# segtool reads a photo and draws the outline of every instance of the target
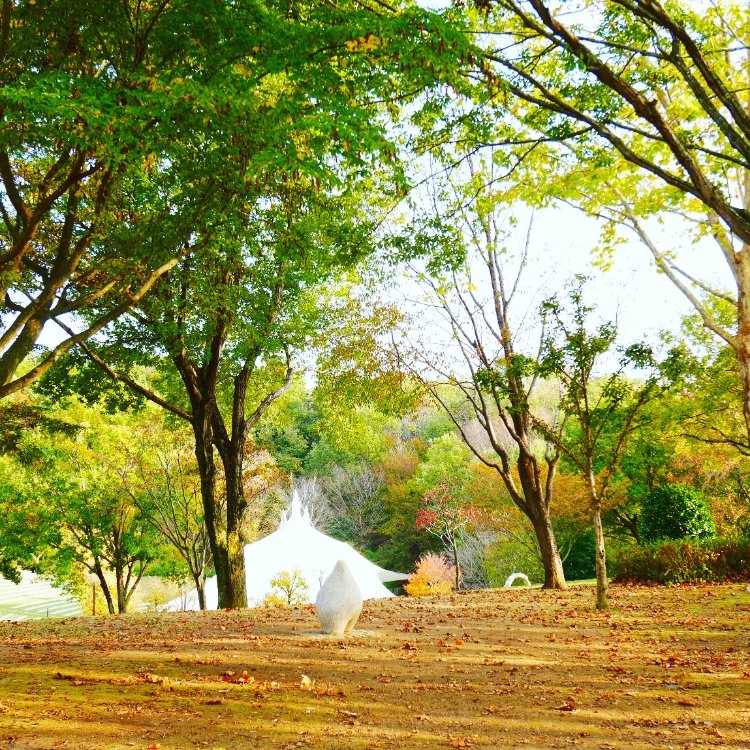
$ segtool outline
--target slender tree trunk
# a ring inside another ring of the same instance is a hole
[[[202,575],[194,574],[194,582],[196,586],[197,597],[198,597],[199,608],[202,612],[207,609],[206,605],[205,594],[205,579]]]
[[[237,518],[233,520],[229,527],[230,518],[225,524],[216,494],[215,467],[212,461],[201,468],[201,460],[206,458],[205,453],[199,460],[199,469],[201,476],[201,490],[204,508],[204,514],[217,582],[218,598],[218,609],[247,607],[244,556],[244,550]],[[205,452],[197,449],[196,454]]]
[[[216,469],[211,427],[211,420],[204,403],[199,403],[192,425],[195,439],[194,445],[200,480],[200,487],[205,523],[217,581],[218,599],[218,609],[228,608],[232,606],[231,597],[227,594],[230,590],[228,556],[226,544],[225,526],[222,516],[222,512],[216,491]]]
[[[107,604],[109,614],[113,615],[116,613],[113,598],[106,579],[101,571],[97,569],[97,575],[99,579],[101,589]]]
[[[226,535],[228,556],[227,563],[228,576],[231,595],[231,606],[235,608],[247,607],[247,594],[244,551],[244,543],[241,526],[246,507],[243,483],[243,464],[245,441],[239,436],[233,440],[221,441],[220,453],[225,475],[226,499]]]
[[[218,540],[215,549],[212,545],[214,564],[214,569],[217,580],[218,602],[218,609],[227,609],[231,608],[230,586],[229,582],[230,578],[229,571],[228,552],[223,540]]]
[[[231,596],[231,608],[242,608],[247,607],[247,590],[243,540],[239,534],[235,531],[228,539],[228,574]]]
[[[543,493],[543,484],[539,465],[528,454],[521,452],[517,462],[517,470],[523,493],[524,504],[516,503],[532,524],[538,544],[544,571],[543,589],[566,589],[564,572],[550,514],[550,500],[554,476],[548,476],[547,487],[547,498]],[[528,426],[517,416],[517,428],[522,429],[524,435],[528,435]],[[554,466],[548,465],[548,472],[554,472]]]
[[[601,500],[597,489],[592,457],[593,453],[589,451],[589,463],[587,469],[587,481],[589,489],[590,505],[595,542],[596,605],[596,610],[605,611],[609,609],[608,592],[608,581],[606,563],[606,553],[604,531],[601,516]]]
[[[601,510],[598,504],[592,508],[592,518],[594,530],[596,555],[596,610],[605,611],[609,609],[608,592],[608,580],[607,575],[605,542],[601,516]]]
[[[116,588],[117,602],[117,610],[119,614],[124,614],[127,609],[127,601],[128,599],[126,590],[125,573],[121,557],[121,552],[116,549],[115,552],[116,559],[115,566]]]
[[[455,590],[460,591],[461,570],[460,569],[459,556],[456,537],[455,534],[451,534],[450,539],[455,569]]]

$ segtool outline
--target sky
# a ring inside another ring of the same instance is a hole
[[[563,301],[566,296],[566,285],[579,273],[589,278],[584,291],[586,304],[592,308],[591,324],[617,320],[620,346],[642,341],[659,347],[660,334],[665,331],[679,334],[683,317],[694,312],[690,304],[665,275],[657,271],[649,250],[633,236],[625,234],[626,241],[615,250],[606,269],[598,265],[595,252],[599,239],[600,225],[598,221],[567,205],[537,211],[533,218],[528,264],[512,306],[512,321],[516,350],[533,356],[539,348],[539,307],[542,301],[556,294]],[[409,346],[432,353],[441,361],[453,360],[459,371],[463,369],[459,352],[453,341],[449,327],[438,313],[419,302],[430,297],[412,281],[405,279],[391,292],[393,301],[403,300],[413,317],[407,325]],[[679,251],[680,260],[690,272],[719,286],[729,287],[728,270],[710,241],[696,248],[682,240],[679,225],[673,221],[659,227],[651,227],[652,235],[659,235],[661,246]],[[518,225],[505,244],[511,252],[523,249],[531,211],[522,206],[514,210]],[[473,274],[478,298],[488,301],[489,293],[483,288],[484,269],[478,266]],[[600,369],[616,367],[619,356],[614,350],[611,356],[602,360]],[[508,271],[506,278],[513,277],[513,271]]]

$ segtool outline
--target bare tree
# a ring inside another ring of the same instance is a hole
[[[468,589],[475,589],[488,588],[490,583],[486,573],[486,554],[488,547],[496,542],[500,536],[498,532],[487,530],[477,530],[465,533],[462,537],[458,546],[458,557],[461,570],[463,586]]]
[[[294,480],[293,492],[297,493],[302,505],[308,509],[313,525],[320,530],[327,530],[329,525],[335,514],[330,507],[327,495],[324,490],[324,483],[318,476],[298,477]],[[291,495],[287,500],[291,501]]]
[[[196,588],[200,610],[206,610],[205,589],[206,571],[211,561],[210,546],[202,511],[202,501],[200,495],[200,483],[195,470],[191,471],[190,466],[192,455],[189,449],[176,448],[170,451],[157,451],[155,455],[158,475],[154,476],[143,455],[134,459],[135,471],[122,471],[123,482],[133,501],[160,535],[170,544],[185,563]]]
[[[382,472],[370,467],[347,468],[335,466],[331,478],[325,482],[325,491],[329,508],[333,516],[329,524],[334,525],[346,535],[347,539],[360,549],[364,549],[371,543],[373,536],[386,520],[387,516],[383,501],[384,478]]]
[[[460,187],[450,180],[432,190],[432,205],[423,219],[424,231],[433,234],[416,238],[428,245],[453,239],[444,249],[445,260],[441,269],[434,255],[426,272],[413,266],[414,275],[428,290],[431,307],[447,325],[457,356],[427,357],[420,351],[412,351],[410,366],[439,405],[449,414],[461,436],[478,460],[498,473],[512,501],[533,525],[544,567],[544,587],[561,589],[566,584],[550,515],[554,484],[560,453],[552,444],[543,442],[534,427],[532,400],[538,382],[530,365],[535,359],[517,350],[512,314],[529,253],[531,224],[527,233],[516,269],[511,273],[498,195],[492,193],[493,165],[467,161],[471,174]],[[460,405],[451,404],[444,387],[456,388],[463,397]],[[467,422],[459,413],[468,406],[475,421]]]

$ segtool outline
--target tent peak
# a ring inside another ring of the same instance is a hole
[[[296,487],[293,491],[292,498],[289,508],[288,513],[282,511],[278,530],[283,530],[290,526],[300,526],[314,528],[308,506],[303,506]]]

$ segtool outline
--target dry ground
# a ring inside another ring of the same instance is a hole
[[[356,632],[348,638],[320,637],[313,608],[122,616],[0,624],[0,748],[39,749],[314,748],[600,748],[750,748],[750,595],[742,584],[707,587],[657,588],[613,587],[611,614],[592,613],[592,589],[578,587],[562,593],[523,589],[466,593],[438,598],[368,602]]]

